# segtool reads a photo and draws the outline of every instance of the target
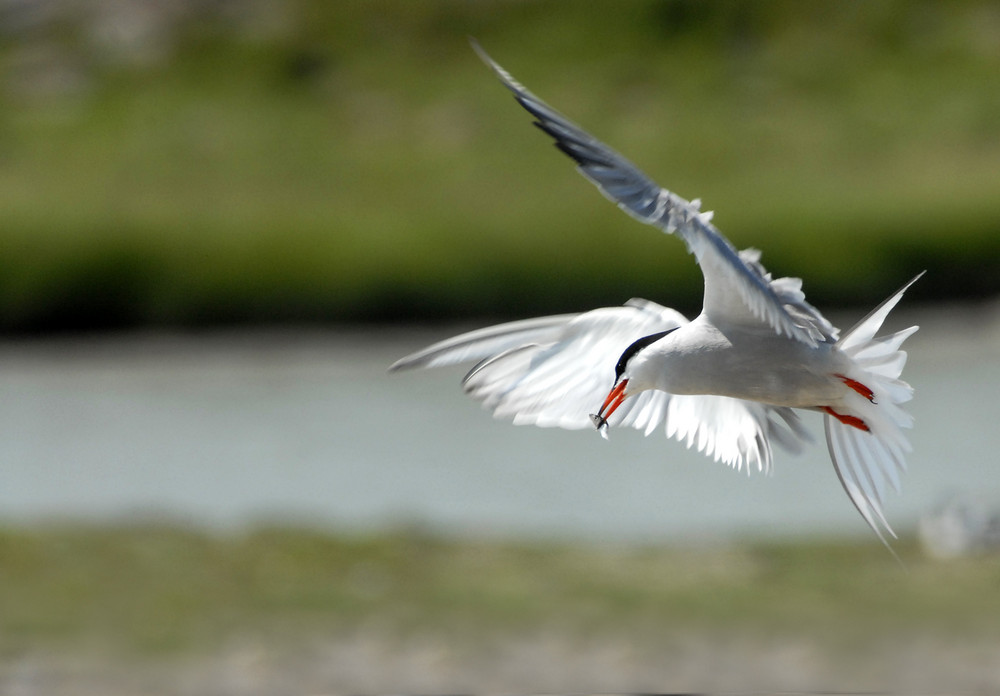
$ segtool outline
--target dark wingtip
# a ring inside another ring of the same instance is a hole
[[[519,99],[524,96],[532,97],[528,90],[522,85],[509,73],[494,60],[491,57],[474,38],[470,37],[470,44],[481,60],[490,68],[505,87],[510,91]]]
[[[492,61],[481,45],[475,37],[469,35],[467,38],[472,48],[482,60],[488,64],[492,62]]]
[[[516,83],[513,79],[483,48],[476,39],[470,36],[469,39],[471,46],[481,60],[492,70],[505,86],[516,92],[514,86]]]
[[[403,358],[396,361],[389,366],[386,370],[387,373],[392,373],[400,371],[408,368],[412,366],[410,362],[407,358]]]

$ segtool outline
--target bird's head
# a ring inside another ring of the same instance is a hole
[[[645,349],[676,329],[675,328],[642,337],[631,344],[624,350],[615,366],[615,380],[612,388],[597,413],[590,416],[595,426],[605,438],[608,420],[628,397],[650,388],[652,382],[643,375],[644,369],[649,363],[635,358]]]

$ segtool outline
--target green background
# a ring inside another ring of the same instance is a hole
[[[700,274],[681,244],[629,220],[572,171],[469,48],[470,35],[529,88],[637,163],[659,183],[716,211],[715,223],[736,245],[761,247],[769,271],[803,277],[809,298],[821,308],[873,305],[919,271],[929,271],[911,296],[925,302],[992,297],[1000,288],[1000,89],[1000,17],[993,2],[627,2],[614,4],[534,2],[300,2],[250,3],[238,11],[209,3],[166,15],[144,32],[102,29],[82,10],[6,32],[0,45],[4,68],[0,101],[0,329],[15,331],[263,323],[421,322],[579,310],[643,295],[691,313],[700,305]]]

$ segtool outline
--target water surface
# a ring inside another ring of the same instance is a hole
[[[527,539],[558,538],[600,541],[695,541],[744,535],[781,537],[810,534],[866,535],[867,529],[844,494],[829,463],[818,414],[803,414],[816,441],[799,457],[778,451],[773,476],[739,474],[656,434],[615,431],[607,443],[590,431],[570,432],[514,426],[494,420],[460,392],[461,369],[387,375],[384,368],[400,356],[458,329],[380,332],[254,332],[199,335],[128,335],[72,340],[10,341],[0,345],[0,518],[17,524],[65,517],[104,520],[135,516],[161,516],[203,526],[230,528],[267,521],[306,523],[337,530],[364,531],[411,525],[442,533]],[[904,376],[915,386],[913,451],[902,497],[891,494],[886,511],[896,527],[905,530],[952,493],[968,493],[1000,504],[996,394],[1000,393],[1000,314],[989,307],[899,313],[890,329],[921,322],[923,328],[908,343],[911,357]]]

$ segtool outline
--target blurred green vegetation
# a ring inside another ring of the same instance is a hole
[[[216,536],[169,525],[123,525],[113,526],[44,526],[27,530],[6,528],[0,535],[0,656],[66,650],[81,646],[133,656],[207,653],[248,634],[293,646],[325,637],[344,637],[374,626],[393,636],[438,632],[474,640],[507,633],[553,629],[583,635],[627,633],[652,645],[685,633],[767,637],[802,636],[832,650],[867,650],[885,640],[926,637],[992,645],[1000,639],[1000,558],[994,555],[943,562],[927,560],[911,540],[898,544],[905,570],[877,543],[856,544],[818,541],[695,548],[641,547],[618,548],[449,540],[411,534],[347,537],[291,528],[264,528],[242,535]]]
[[[1000,9],[991,0],[848,2],[647,0],[614,4],[537,2],[336,2],[291,0],[254,4],[256,15],[165,12],[128,43],[121,19],[70,13],[53,21],[6,22],[0,44],[0,327],[8,331],[251,322],[420,320],[574,310],[643,295],[690,311],[700,303],[700,274],[682,246],[632,222],[601,198],[544,139],[468,47],[469,34],[534,91],[628,156],[664,185],[717,211],[716,224],[739,246],[758,246],[772,272],[802,276],[811,300],[820,306],[873,305],[921,269],[931,270],[913,294],[925,300],[986,297],[1000,292],[1000,89]]]

